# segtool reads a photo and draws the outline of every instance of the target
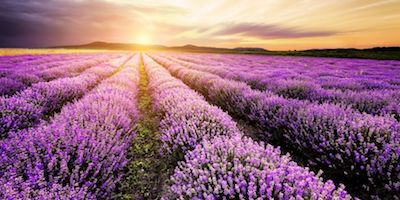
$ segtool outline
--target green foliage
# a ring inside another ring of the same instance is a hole
[[[168,179],[174,168],[174,159],[160,155],[161,142],[159,138],[160,134],[158,132],[159,121],[155,112],[153,113],[151,96],[148,91],[148,79],[143,65],[141,62],[140,71],[140,76],[138,102],[138,107],[141,112],[141,118],[134,128],[136,131],[136,136],[133,142],[128,155],[131,161],[126,168],[125,174],[118,188],[115,198],[124,200],[133,199],[159,199],[161,195],[163,185]]]

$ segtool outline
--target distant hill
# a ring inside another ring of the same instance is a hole
[[[54,48],[67,48],[90,49],[96,49],[119,50],[167,50],[178,51],[201,52],[233,52],[231,53],[240,52],[245,52],[249,51],[254,52],[267,52],[267,50],[260,48],[235,48],[231,49],[227,48],[205,47],[192,45],[190,44],[182,46],[175,46],[169,47],[161,45],[146,45],[130,43],[116,43],[96,42],[80,45],[61,46],[53,47]]]
[[[296,56],[302,56],[323,57],[327,57],[350,58],[363,58],[368,59],[391,60],[400,60],[400,47],[373,47],[375,48],[361,49],[350,48],[346,49],[313,49],[301,51],[281,51],[271,52],[275,55]]]
[[[400,47],[375,47],[373,48],[362,49],[350,48],[346,48],[328,49],[315,49],[303,50],[306,51],[334,51],[341,52],[358,51],[378,51],[393,52],[400,51]]]
[[[92,49],[98,49],[117,50],[139,50],[146,49],[163,50],[168,48],[168,47],[161,45],[145,45],[130,43],[117,43],[97,42],[91,42],[93,43],[78,45],[61,46],[53,47],[54,48],[63,48]]]
[[[101,49],[114,50],[150,50],[173,51],[195,52],[206,53],[228,53],[251,54],[273,55],[292,56],[300,56],[323,57],[353,58],[377,59],[386,60],[400,60],[400,47],[378,47],[366,49],[345,48],[333,49],[315,49],[296,51],[272,51],[261,48],[244,47],[230,48],[207,47],[188,44],[183,46],[174,46],[170,47],[161,45],[146,45],[130,43],[118,43],[96,42],[80,45],[63,46],[53,47],[56,48]]]

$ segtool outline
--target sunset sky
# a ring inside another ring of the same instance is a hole
[[[319,48],[366,48],[376,46],[400,46],[400,0],[383,0],[379,1],[369,0],[262,0],[258,1],[238,0],[199,0],[195,1],[173,0],[151,0],[147,1],[121,0],[1,0],[0,7],[0,47],[40,47],[73,44],[81,44],[96,41],[153,44],[159,44],[171,46],[190,44],[205,46],[230,47],[261,47],[272,50],[285,50]]]

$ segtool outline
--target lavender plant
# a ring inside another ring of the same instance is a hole
[[[253,123],[267,133],[263,137],[270,141],[276,140],[292,148],[292,152],[299,152],[313,163],[317,163],[320,167],[339,172],[340,176],[349,182],[356,181],[366,191],[394,196],[399,190],[399,173],[400,127],[397,121],[388,117],[376,117],[366,114],[362,114],[348,108],[329,104],[320,105],[304,101],[285,99],[267,92],[255,91],[237,82],[220,78],[214,75],[186,68],[166,59],[159,57],[153,57],[161,63],[174,75],[196,90],[202,92],[211,102],[222,107],[231,114],[244,118]],[[383,190],[386,194],[379,193]]]
[[[280,150],[269,145],[259,144],[248,138],[222,136],[209,140],[205,140],[192,151],[185,155],[185,161],[180,163],[172,177],[173,184],[170,189],[175,195],[175,199],[349,199],[351,198],[344,189],[343,185],[336,187],[332,181],[323,182],[322,178],[305,168],[300,167],[287,156],[281,156]]]
[[[145,55],[144,62],[149,75],[151,89],[156,107],[162,114],[162,120],[160,128],[165,151],[170,152],[177,149],[182,150],[185,154],[185,161],[179,163],[172,178],[171,194],[164,198],[183,199],[255,199],[276,198],[285,199],[302,197],[313,199],[323,198],[330,199],[350,199],[343,186],[336,188],[332,181],[325,182],[307,169],[298,166],[287,156],[281,156],[279,150],[269,145],[259,144],[248,138],[243,138],[232,119],[218,108],[211,106],[198,94],[190,89],[177,79],[172,78],[168,72]]]
[[[33,126],[37,124],[48,115],[60,109],[64,104],[82,96],[100,81],[113,73],[119,65],[108,63],[89,69],[77,77],[59,79],[52,81],[38,83],[16,95],[8,98],[0,97],[0,138],[7,137],[8,132],[21,130]],[[118,59],[118,63],[121,64],[127,59],[126,58]]]
[[[39,126],[12,134],[0,144],[0,198],[5,199],[13,198],[24,199],[91,199],[108,198],[122,175],[122,171],[127,162],[126,153],[135,134],[133,128],[139,116],[135,99],[137,94],[138,74],[138,58],[137,56],[111,78],[107,79],[77,102],[64,106],[60,113],[53,117],[49,123],[44,122]]]

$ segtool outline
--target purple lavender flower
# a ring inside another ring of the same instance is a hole
[[[357,112],[352,109],[339,105],[309,103],[311,102],[283,98],[268,92],[262,92],[243,86],[241,82],[219,78],[212,74],[186,68],[170,60],[157,56],[153,57],[173,74],[191,87],[205,95],[213,104],[220,106],[231,114],[245,119],[264,131],[266,136],[260,137],[272,141],[278,141],[292,148],[294,152],[301,152],[302,156],[307,155],[307,159],[321,167],[332,170],[343,172],[343,177],[348,180],[356,180],[365,188],[378,188],[383,189],[389,194],[395,195],[399,189],[399,179],[398,175],[400,171],[399,159],[400,129],[399,123],[391,117],[378,117]]]
[[[18,91],[23,89],[24,87],[25,89],[25,85],[19,81],[9,78],[5,77],[1,77],[3,78],[0,78],[0,86],[1,84],[0,91],[0,96],[7,95],[11,95]]]
[[[88,69],[83,73],[76,77],[59,79],[48,82],[42,82],[38,83],[16,95],[8,98],[0,98],[0,138],[5,138],[10,131],[16,131],[36,125],[47,116],[59,110],[63,105],[76,99],[82,96],[104,78],[111,75],[115,70],[127,58],[119,59],[119,65],[105,64]]]
[[[300,167],[290,160],[289,156],[281,156],[279,150],[269,145],[259,144],[248,138],[232,137],[221,136],[210,140],[205,140],[192,151],[186,154],[185,161],[179,163],[172,178],[173,183],[170,189],[177,199],[289,199],[293,198],[300,199],[351,199],[342,185],[338,188],[330,181],[325,182],[319,177],[305,168]]]
[[[126,153],[135,134],[133,128],[139,116],[135,99],[138,91],[138,57],[136,57],[111,78],[107,79],[81,99],[72,104],[63,107],[60,113],[54,116],[49,123],[44,122],[39,126],[12,134],[0,143],[0,199],[9,197],[26,199],[37,198],[66,198],[89,199],[108,198],[122,175],[122,170],[127,163]]]
[[[174,78],[164,69],[149,58],[149,57],[145,56],[143,58],[147,73],[148,73],[150,82],[150,90],[153,95],[154,108],[161,113],[162,117],[160,124],[161,139],[163,142],[163,151],[171,153],[177,150],[186,151],[191,149],[203,139],[215,137],[217,135],[237,135],[239,131],[236,126],[231,117],[218,108],[210,105],[205,101],[203,97],[186,86],[180,81]]]

